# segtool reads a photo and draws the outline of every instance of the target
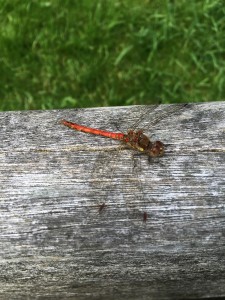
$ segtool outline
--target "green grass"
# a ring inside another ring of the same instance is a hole
[[[61,1],[57,0],[0,0],[0,110],[44,109],[77,107],[161,103],[206,101],[221,100],[225,98],[225,9],[224,2],[219,0],[181,0],[177,1],[167,0],[84,0],[80,1],[68,0]]]

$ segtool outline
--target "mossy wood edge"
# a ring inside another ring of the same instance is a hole
[[[0,295],[0,299],[182,299],[187,299],[225,296],[225,102],[178,105],[142,106],[39,111],[5,112],[0,113]],[[147,156],[121,146],[120,142],[71,130],[59,123],[63,119],[93,127],[124,132],[134,124],[145,131],[153,140],[158,139],[165,144],[166,149],[164,157],[149,160]],[[158,123],[150,124],[154,119],[162,119]]]

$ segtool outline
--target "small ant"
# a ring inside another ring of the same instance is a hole
[[[143,222],[146,222],[147,220],[147,216],[148,218],[147,213],[148,212],[144,212],[143,215]]]
[[[105,203],[101,203],[103,204],[99,205],[99,212],[100,214],[105,207],[107,205]]]

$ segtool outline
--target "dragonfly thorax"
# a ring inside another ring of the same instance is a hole
[[[159,141],[153,142],[151,142],[149,138],[144,134],[142,130],[135,131],[131,130],[130,129],[126,135],[124,135],[123,141],[131,147],[139,151],[143,152],[152,157],[158,157],[163,155],[164,153],[164,147],[163,143]]]

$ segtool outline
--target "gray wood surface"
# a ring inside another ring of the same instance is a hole
[[[89,109],[13,112],[0,112],[0,299],[184,299],[188,299],[225,296],[225,101],[201,104],[122,107]],[[62,118],[88,126],[122,132],[134,126],[145,129],[146,134],[162,141],[166,146],[165,157],[148,160],[148,157],[121,146],[120,142],[71,130],[59,123]],[[144,211],[147,215],[147,221],[143,221]]]

